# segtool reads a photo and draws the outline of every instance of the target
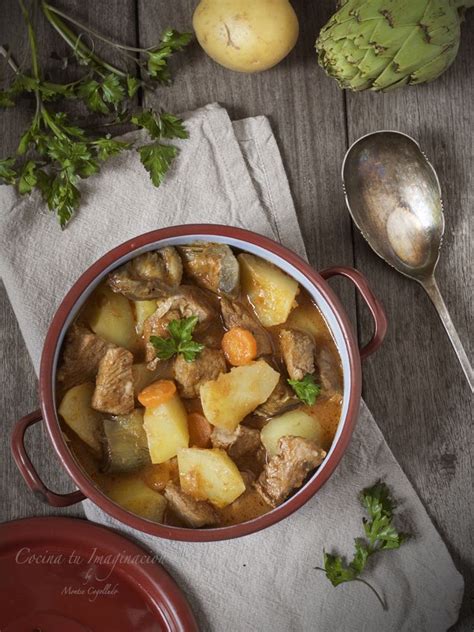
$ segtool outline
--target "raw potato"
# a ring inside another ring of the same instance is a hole
[[[295,299],[298,292],[298,283],[277,267],[261,258],[244,252],[238,256],[241,272],[241,283],[243,292],[246,293],[255,310],[257,316],[262,324],[267,327],[285,323],[292,309],[295,305]]]
[[[311,440],[320,445],[323,432],[319,422],[312,416],[302,410],[298,409],[283,414],[270,420],[261,431],[261,440],[268,453],[272,456],[278,455],[279,449],[279,441],[281,437],[288,436],[293,436],[302,437]]]
[[[108,490],[107,494],[112,500],[129,511],[150,520],[157,522],[162,522],[164,513],[167,503],[166,499],[158,492],[153,490],[137,475],[119,479],[114,482]]]
[[[201,0],[195,11],[193,18],[193,26],[199,43],[210,57],[225,67],[237,71],[251,73],[268,69],[277,64],[291,51],[297,41],[299,30],[298,20],[289,0]]]
[[[97,454],[101,454],[101,441],[102,423],[103,415],[91,407],[92,396],[96,386],[92,383],[84,383],[73,387],[66,392],[57,410],[66,423],[78,436],[83,441]]]
[[[156,311],[157,307],[157,300],[134,301],[136,317],[136,332],[141,336],[143,332],[143,327],[144,321]]]
[[[138,342],[138,338],[135,329],[135,321],[131,305],[127,298],[121,294],[116,294],[106,285],[102,283],[94,292],[90,298],[84,316],[87,323],[94,332],[103,339],[125,348],[133,352],[137,350]]]
[[[211,449],[187,448],[178,451],[178,464],[181,488],[185,492],[197,500],[208,500],[217,507],[221,508],[230,504],[246,490],[245,483],[236,465],[224,450],[216,448]]]
[[[207,382],[201,386],[200,394],[204,415],[209,422],[217,427],[233,431],[241,421],[261,404],[266,401],[279,381],[280,375],[262,359],[244,366],[232,368],[229,373],[222,374],[215,380]]]
[[[189,435],[187,419],[187,413],[178,395],[174,395],[171,399],[162,404],[153,408],[146,408],[144,416],[144,426],[147,437],[151,460],[152,463],[162,463],[175,456],[180,448],[187,448],[189,444]]]

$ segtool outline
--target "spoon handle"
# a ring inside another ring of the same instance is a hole
[[[453,323],[434,276],[420,282],[421,283],[435,307],[444,326],[470,386],[472,393],[474,390],[474,372]]]

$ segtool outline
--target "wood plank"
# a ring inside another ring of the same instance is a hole
[[[192,109],[217,101],[228,109],[231,119],[264,114],[269,118],[282,154],[310,261],[317,269],[338,263],[353,265],[350,223],[345,213],[335,213],[335,209],[344,202],[335,166],[340,164],[345,150],[343,97],[335,84],[326,81],[317,68],[314,46],[315,34],[332,12],[332,1],[311,3],[300,0],[293,3],[300,21],[301,31],[297,46],[282,63],[267,72],[250,75],[230,71],[217,64],[204,53],[197,42],[193,43],[187,53],[177,56],[172,63],[175,80],[170,88],[160,89],[149,102],[177,112]],[[149,46],[156,42],[164,28],[170,25],[180,30],[192,31],[192,15],[197,2],[192,0],[171,3],[163,1],[151,4],[145,0],[139,0],[138,11],[140,42],[141,46]],[[352,288],[341,283],[338,287],[348,309],[352,310],[354,297]]]
[[[80,506],[67,509],[55,510],[37,500],[28,490],[11,458],[9,443],[9,437],[12,425],[15,420],[38,407],[37,382],[29,357],[2,284],[0,283],[0,384],[3,394],[0,405],[0,414],[4,424],[3,428],[4,440],[0,447],[0,462],[3,466],[0,482],[0,517],[2,521],[34,515],[83,515]],[[57,4],[79,20],[105,33],[133,45],[137,40],[135,3],[128,0],[110,0],[106,3],[83,2],[76,0]],[[62,467],[51,446],[45,431],[36,426],[29,431],[27,442],[33,461],[45,483],[55,491],[64,492],[74,489],[74,485]],[[17,0],[3,0],[2,5],[2,19],[0,23],[0,43],[9,43],[18,62],[29,66],[26,32]],[[61,71],[58,62],[50,58],[51,51],[56,51],[59,56],[67,54],[67,46],[38,13],[37,18],[37,29],[40,57],[46,73],[62,81],[67,77],[75,77],[77,70],[73,66],[65,72]],[[27,125],[33,111],[33,100],[24,98],[16,108],[0,111],[0,132],[2,157],[15,150],[20,134]],[[70,102],[66,110],[76,117],[84,116],[85,110]],[[107,57],[112,63],[119,63],[118,56],[108,50]],[[5,77],[3,60],[0,77]]]
[[[356,261],[386,305],[391,325],[385,348],[365,365],[365,396],[392,449],[418,491],[472,589],[472,541],[469,549],[472,497],[470,482],[471,409],[465,384],[442,329],[421,290],[385,266],[369,250],[363,241],[355,234]],[[277,68],[256,76],[241,75],[219,68],[194,44],[189,54],[177,57],[173,65],[178,74],[174,86],[159,91],[160,102],[169,110],[184,111],[218,99],[234,118],[267,113],[275,131],[284,160],[311,262],[318,268],[337,263],[353,264],[351,230],[339,184],[339,168],[345,149],[342,95],[335,84],[316,67],[312,46],[315,35],[334,9],[330,0],[313,3],[298,0],[294,2],[303,29],[296,50]],[[447,215],[447,231],[438,278],[462,339],[468,346],[471,309],[469,287],[469,221],[472,204],[473,153],[466,140],[472,137],[472,107],[474,91],[470,61],[474,54],[473,11],[463,29],[464,37],[458,60],[449,73],[432,85],[385,95],[357,95],[348,97],[349,133],[351,140],[371,129],[394,126],[418,137],[433,160],[442,181]],[[36,407],[36,382],[19,330],[4,293],[0,295],[0,377],[4,395],[0,404],[5,434],[10,432],[10,422]],[[136,40],[135,3],[124,0],[110,0],[106,3],[64,2],[60,5],[98,29],[133,44]],[[77,513],[77,509],[55,511],[39,503],[27,490],[12,461],[6,440],[0,448],[0,462],[5,463],[0,487],[2,520],[29,515]],[[149,3],[139,0],[138,15],[142,44],[152,44],[166,26],[189,30],[195,1]],[[53,488],[63,492],[72,487],[43,434],[34,429],[29,443],[40,472]],[[15,47],[24,49],[25,38],[16,0],[3,0],[0,43],[14,39]],[[0,113],[2,154],[11,149],[32,108],[24,102],[22,108]],[[43,56],[52,44],[58,52],[62,51],[60,40],[40,28]],[[354,296],[350,287],[338,285],[349,312],[354,316]],[[455,629],[468,630],[469,608],[466,595],[462,621]],[[368,331],[371,323],[359,305],[360,331]],[[55,62],[47,62],[52,71]]]
[[[421,286],[399,275],[376,256],[355,229],[354,237],[356,266],[365,273],[385,305],[390,325],[384,348],[365,366],[364,395],[391,448],[419,494],[465,578],[466,588],[461,620],[456,629],[468,630],[468,619],[473,616],[472,587],[474,583],[472,477],[473,442],[471,393],[442,325]],[[397,129],[417,138],[437,170],[443,191],[446,220],[446,231],[436,277],[469,357],[473,356],[472,318],[473,313],[472,250],[474,191],[474,156],[472,134],[474,127],[474,83],[472,71],[474,52],[474,12],[470,11],[462,30],[462,43],[456,62],[442,77],[428,85],[383,94],[347,94],[348,129],[351,142],[366,133],[379,129]],[[358,318],[362,327],[368,327],[368,316],[359,304]]]

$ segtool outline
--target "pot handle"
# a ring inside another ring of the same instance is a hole
[[[374,332],[371,339],[360,351],[360,357],[363,360],[376,351],[381,345],[385,337],[387,329],[387,318],[383,307],[370,288],[366,279],[360,272],[353,268],[341,266],[324,269],[320,274],[325,280],[338,275],[345,277],[351,280],[359,291],[370,311],[374,320]]]
[[[37,498],[50,505],[56,507],[64,507],[72,505],[85,499],[84,494],[79,490],[66,494],[58,494],[48,489],[39,477],[26,451],[24,441],[24,437],[27,429],[34,424],[42,421],[42,413],[38,410],[18,420],[14,427],[11,438],[11,447],[14,460],[27,485]]]

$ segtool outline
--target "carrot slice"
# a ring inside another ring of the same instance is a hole
[[[171,380],[159,380],[154,382],[142,390],[138,395],[139,402],[144,406],[149,408],[156,407],[167,402],[169,400],[176,394],[176,384]]]
[[[205,416],[197,412],[193,412],[188,415],[188,426],[190,441],[189,445],[192,447],[206,448],[210,446],[210,438],[212,431],[212,426],[208,421]]]
[[[257,343],[253,334],[247,329],[240,327],[234,327],[224,334],[221,345],[225,355],[230,364],[234,366],[242,366],[248,364],[257,357]]]

